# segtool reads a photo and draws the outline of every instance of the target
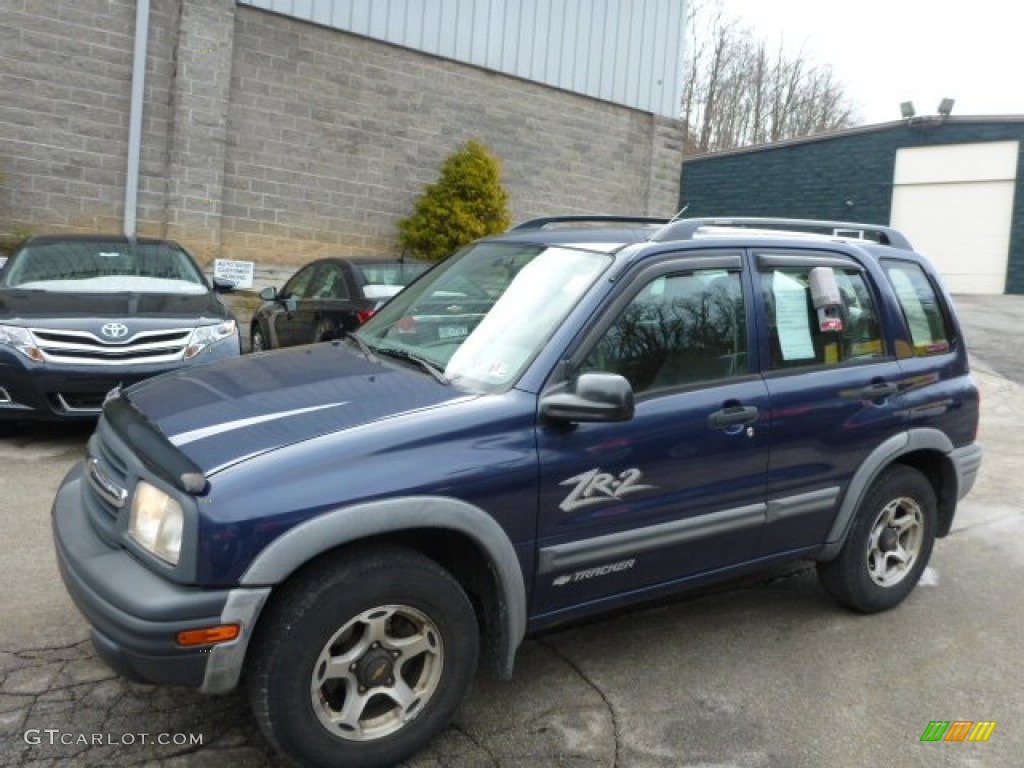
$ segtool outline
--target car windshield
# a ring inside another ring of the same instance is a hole
[[[2,285],[23,289],[60,292],[115,293],[119,292],[201,294],[208,290],[205,281],[192,260],[183,250],[168,243],[131,243],[124,241],[66,241],[29,244],[14,255],[3,272]]]
[[[358,332],[359,339],[375,352],[411,358],[441,371],[447,380],[471,391],[493,392],[508,387],[532,360],[590,286],[612,261],[606,253],[563,247],[485,242],[473,245],[447,259],[382,308]]]

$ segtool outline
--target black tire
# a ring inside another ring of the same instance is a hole
[[[260,326],[256,325],[251,329],[250,344],[250,349],[252,353],[256,353],[268,350],[270,348],[268,344],[265,336]]]
[[[908,466],[896,465],[887,469],[874,483],[862,501],[843,547],[836,559],[817,563],[818,578],[823,588],[841,604],[863,613],[873,613],[889,609],[900,603],[915,587],[930,557],[934,544],[937,519],[935,491],[922,473]]]
[[[301,765],[364,768],[395,765],[423,748],[446,726],[467,694],[478,664],[479,634],[474,609],[463,590],[450,574],[420,554],[397,547],[373,547],[339,561],[317,564],[283,587],[260,622],[251,650],[247,681],[250,703],[259,726],[272,744]],[[340,715],[348,727],[324,724],[333,715]],[[344,659],[331,676],[327,659]],[[403,708],[398,699],[412,702]]]
[[[338,335],[334,326],[327,318],[323,318],[318,321],[315,329],[313,339],[313,343],[325,342],[333,340]]]

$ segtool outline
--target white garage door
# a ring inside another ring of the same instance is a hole
[[[901,148],[896,158],[892,204],[891,225],[907,235],[916,250],[928,256],[942,273],[952,293],[1004,293],[1018,154],[1018,141]]]

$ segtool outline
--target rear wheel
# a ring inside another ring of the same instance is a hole
[[[924,475],[909,466],[897,465],[885,471],[871,488],[861,505],[843,548],[835,560],[819,563],[817,567],[820,583],[841,604],[865,613],[887,610],[902,601],[915,586],[928,562],[934,545],[937,515],[934,489]]]
[[[248,685],[252,709],[265,735],[277,748],[302,765],[388,766],[407,758],[423,747],[446,726],[467,692],[477,665],[479,640],[475,612],[459,584],[434,562],[412,551],[391,547],[371,549],[342,563],[319,565],[286,587],[263,620],[254,644]]]
[[[251,351],[254,353],[265,351],[269,348],[262,330],[261,330],[259,326],[254,326],[251,333]]]
[[[337,334],[334,326],[327,318],[322,318],[318,322],[314,332],[313,343],[330,341],[334,339]]]

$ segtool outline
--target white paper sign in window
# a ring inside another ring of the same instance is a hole
[[[775,271],[772,283],[772,289],[774,297],[776,326],[783,359],[787,361],[813,359],[815,354],[810,328],[810,320],[807,308],[807,288],[800,282],[780,271]]]

